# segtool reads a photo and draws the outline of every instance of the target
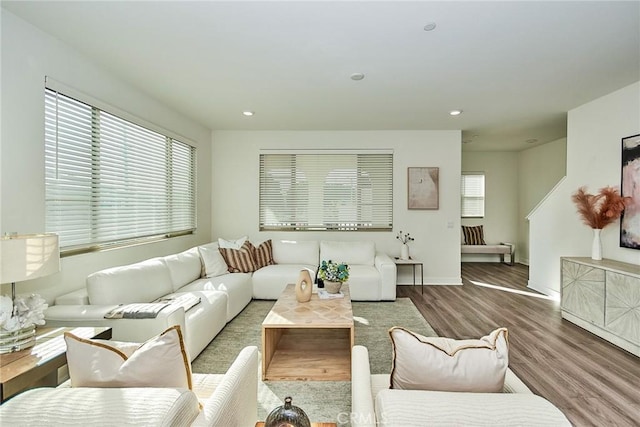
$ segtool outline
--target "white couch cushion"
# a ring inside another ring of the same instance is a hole
[[[228,273],[228,267],[224,259],[219,250],[218,243],[214,242],[206,245],[199,246],[198,249],[201,257],[204,270],[204,276],[208,278],[219,276]]]
[[[192,360],[199,354],[226,325],[227,313],[228,296],[225,292],[205,290],[199,291],[193,290],[189,292],[201,298],[201,302],[185,313],[185,342]],[[179,292],[171,295],[179,296],[183,293]]]
[[[374,265],[375,257],[375,245],[373,241],[361,242],[349,242],[327,241],[322,241],[320,245],[320,260],[332,261],[340,263],[345,263],[350,265]]]
[[[351,299],[357,301],[379,301],[381,298],[381,279],[379,271],[374,266],[354,264],[350,264],[350,276],[348,282]]]
[[[187,389],[165,388],[36,388],[17,395],[0,406],[0,419],[5,426],[93,426],[106,425],[119,426],[130,425],[155,426],[188,426],[199,416],[198,400],[194,392]]]
[[[391,389],[428,390],[462,392],[502,392],[504,384],[505,376],[508,366],[508,351],[507,328],[500,328],[479,339],[456,340],[442,337],[426,337],[400,327],[393,327],[389,332],[393,347],[393,354],[391,378]]]
[[[68,332],[64,334],[67,350],[66,354],[72,387],[161,387],[192,388],[190,360],[184,343],[180,326],[176,325],[142,344],[134,344],[126,343],[121,346],[106,340],[92,340],[80,338]]]
[[[205,279],[200,279],[182,288],[180,292],[201,291],[221,291],[227,294],[227,298],[226,321],[229,321],[242,311],[247,304],[251,301],[252,295],[252,286],[251,275],[247,273],[229,273]]]
[[[163,258],[169,270],[173,286],[174,291],[191,282],[197,279],[201,276],[202,268],[202,264],[198,250],[198,248],[192,248],[183,252],[166,256]]]
[[[89,275],[86,280],[87,290],[90,304],[97,305],[123,304],[138,302],[150,302],[173,291],[173,286],[169,269],[162,258],[154,258],[139,263],[106,269]]]
[[[273,249],[273,259],[276,264],[291,264],[312,265],[317,266],[319,263],[319,246],[317,241],[274,240],[272,243]]]
[[[375,409],[378,426],[488,426],[567,426],[571,425],[564,415],[552,404],[538,395],[519,393],[465,393],[407,390],[395,390],[385,389],[378,393],[375,400]]]
[[[315,278],[317,269],[317,265],[305,264],[276,264],[268,266],[262,268],[253,273],[252,281],[253,287],[253,298],[258,299],[264,299],[273,300],[279,298],[287,284],[296,283],[301,270],[309,270],[311,277]]]

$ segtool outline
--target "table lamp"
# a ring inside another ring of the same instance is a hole
[[[60,262],[58,236],[54,234],[41,234],[21,235],[14,234],[0,236],[0,283],[11,283],[11,303],[9,304],[8,297],[2,296],[0,302],[0,354],[22,350],[35,345],[35,332],[34,313],[30,311],[29,304],[35,301],[40,306],[35,309],[40,312],[36,314],[41,316],[43,310],[47,306],[41,298],[36,295],[19,300],[20,308],[16,302],[15,287],[17,282],[36,279],[58,272],[60,268]]]

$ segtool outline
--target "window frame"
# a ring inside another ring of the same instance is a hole
[[[258,227],[260,231],[391,231],[393,227],[393,150],[362,150],[261,150],[259,157],[259,194]],[[343,208],[342,217],[336,216],[337,208],[330,212],[323,209],[318,215],[317,208],[328,204],[334,204]],[[281,217],[289,220],[270,222],[267,218],[279,209]],[[279,170],[281,183],[279,191],[272,172]],[[329,170],[333,162],[327,162],[328,157],[323,158],[314,156],[338,156],[343,158],[334,158],[336,166]],[[317,166],[313,165],[313,159],[322,159]],[[347,198],[340,198],[339,194],[349,193]],[[280,156],[276,166],[276,156]],[[282,187],[289,188],[283,192]],[[309,211],[316,212],[313,216]]]
[[[486,215],[486,176],[485,172],[461,172],[460,195],[460,204],[461,218],[466,218],[470,219],[477,218],[484,218]],[[465,193],[465,177],[482,177],[481,196],[467,195]],[[481,201],[481,206],[482,212],[477,214],[477,212],[465,215],[465,200],[477,200]]]
[[[47,79],[44,93],[45,109],[45,215],[46,231],[60,234],[61,255],[65,256],[150,242],[194,233],[197,227],[197,148],[182,137],[178,137],[129,114],[120,114],[116,108],[105,108],[105,104],[72,89],[68,90],[61,84]],[[108,160],[102,153],[103,148],[113,150],[114,144],[121,146],[123,155],[112,155],[111,166],[119,166],[119,178],[108,177],[120,191],[109,191],[108,196],[101,196],[105,190],[99,181],[108,179],[100,170]],[[138,201],[133,192],[148,184],[143,179],[150,174],[160,182],[153,190],[154,201],[165,200],[150,207],[134,208],[126,204]],[[78,178],[73,176],[74,171],[80,176],[80,168],[88,178],[81,185],[83,195],[78,199],[85,205],[77,212],[69,200],[70,188]],[[71,155],[57,151],[65,144],[73,155],[77,152],[91,153],[60,172],[58,161],[63,162]],[[135,217],[120,229],[120,219],[116,218],[115,231],[107,233],[100,223],[106,217],[112,221],[120,214]],[[70,123],[82,129],[79,136],[67,138],[58,135],[59,130]],[[106,125],[104,120],[117,124],[122,136],[102,135],[101,127]],[[70,111],[66,117],[59,117],[59,100],[78,107],[78,112]],[[70,211],[86,218],[73,223],[63,224]],[[89,110],[91,118],[80,124],[72,123],[75,114],[86,114]],[[144,145],[152,140],[130,136],[135,132],[141,132],[154,141],[152,146]],[[122,174],[122,170],[134,170],[141,161],[145,166],[131,174]],[[156,157],[154,165],[148,165],[146,154]],[[80,231],[78,239],[67,237],[75,232]],[[128,182],[136,179],[140,182],[136,186]],[[66,184],[59,173],[66,174]],[[112,205],[101,209],[100,203]],[[55,106],[51,106],[52,97],[56,99]],[[118,206],[126,206],[121,212]]]

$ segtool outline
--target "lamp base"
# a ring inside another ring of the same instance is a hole
[[[10,353],[20,351],[34,346],[36,342],[35,337],[36,331],[35,324],[12,332],[0,332],[0,354]]]

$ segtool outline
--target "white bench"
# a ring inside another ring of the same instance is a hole
[[[515,254],[515,246],[511,243],[501,243],[499,244],[473,245],[461,245],[461,254],[496,254],[500,255],[500,262],[507,264],[504,260],[504,255],[506,254],[510,256],[508,265],[514,266]]]

